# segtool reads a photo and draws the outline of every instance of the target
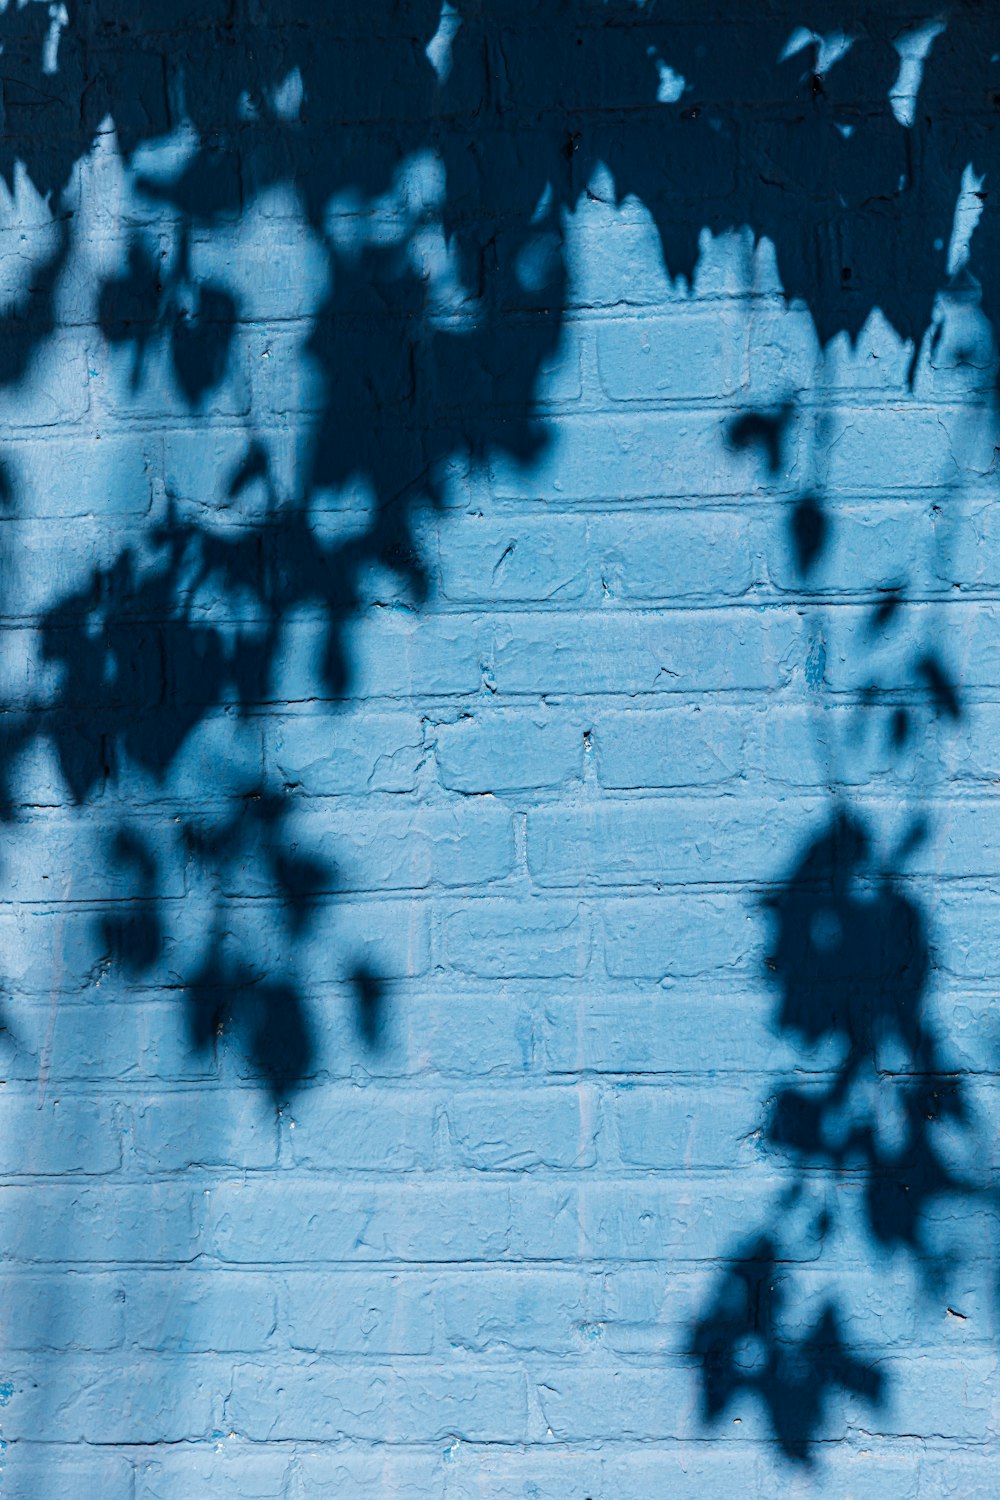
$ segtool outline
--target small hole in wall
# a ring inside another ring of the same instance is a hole
[[[851,281],[853,273],[851,267],[842,267],[841,272],[841,280],[843,284],[845,284]]]

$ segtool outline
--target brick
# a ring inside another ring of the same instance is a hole
[[[326,625],[303,621],[288,628],[286,649],[266,701],[300,703],[351,696],[398,699],[414,695],[456,696],[478,692],[481,682],[483,653],[477,642],[478,631],[467,623],[440,616],[436,622],[421,620],[419,627],[407,612],[394,620],[380,617],[394,611],[376,611],[374,618],[353,622],[345,631],[346,658],[351,665],[348,693],[325,682],[322,673],[328,633]]]
[[[548,1178],[539,1174],[513,1180],[510,1191],[511,1226],[506,1251],[511,1261],[541,1263],[581,1259],[586,1247],[582,1200],[578,1179]]]
[[[332,1189],[306,1181],[283,1181],[273,1178],[250,1184],[224,1183],[210,1194],[209,1230],[213,1252],[226,1262],[265,1265],[274,1260],[368,1262],[481,1260],[495,1257],[505,1243],[509,1221],[509,1201],[506,1189],[477,1187],[475,1219],[469,1218],[470,1187],[463,1184],[400,1184]]]
[[[500,1272],[484,1271],[449,1276],[434,1290],[448,1346],[481,1356],[511,1350],[569,1355],[581,1351],[599,1307],[594,1279],[579,1272],[532,1267]]]
[[[779,1183],[759,1167],[739,1173],[739,1186],[720,1194],[716,1180],[688,1176],[682,1181],[661,1184],[648,1179],[614,1183],[592,1183],[581,1193],[582,1243],[594,1259],[604,1259],[613,1246],[616,1257],[639,1262],[673,1260],[712,1262],[733,1251],[734,1243],[756,1216],[753,1211]],[[821,1237],[814,1224],[801,1235],[796,1248],[803,1262],[815,1261],[821,1250]]]
[[[453,1437],[464,1438],[468,1430],[481,1433],[486,1441],[513,1442],[523,1438],[526,1424],[526,1396],[523,1375],[514,1371],[482,1371],[471,1387],[458,1372],[402,1371],[376,1365],[364,1367],[364,1372],[318,1362],[290,1367],[278,1376],[267,1366],[240,1365],[235,1368],[229,1410],[237,1430],[254,1439],[325,1441],[360,1437],[378,1422],[390,1441],[443,1441]]]
[[[622,1162],[629,1166],[679,1171],[709,1167],[738,1168],[748,1162],[766,1160],[771,1155],[762,1135],[767,1113],[753,1090],[710,1090],[676,1089],[667,1094],[655,1087],[623,1088],[615,1091],[613,1110]]]
[[[467,1447],[454,1453],[444,1477],[446,1500],[477,1500],[484,1491],[497,1500],[518,1500],[527,1492],[536,1500],[555,1500],[571,1492],[602,1500],[606,1493],[600,1486],[602,1459],[594,1452],[579,1454],[564,1448],[552,1448],[534,1443],[524,1451],[498,1448]]]
[[[229,1418],[238,1434],[254,1443],[270,1440],[321,1442],[372,1437],[387,1417],[387,1384],[391,1374],[376,1367],[360,1379],[360,1372],[340,1370],[318,1363],[288,1368],[276,1377],[271,1369],[260,1365],[237,1365],[229,1399]]]
[[[604,1464],[608,1494],[620,1500],[639,1500],[652,1493],[669,1494],[672,1500],[698,1500],[706,1494],[736,1492],[763,1498],[767,1491],[759,1482],[762,1459],[744,1444],[700,1442],[663,1448],[644,1443],[636,1449],[610,1452]],[[795,1485],[796,1477],[787,1464],[777,1458],[774,1473],[782,1485]]]
[[[84,1500],[134,1500],[134,1469],[128,1455],[82,1449],[79,1444],[19,1443],[8,1448],[3,1473],[5,1492],[13,1500],[29,1500],[57,1477],[57,1482],[64,1484]]]
[[[758,883],[787,867],[804,822],[808,825],[813,808],[776,803],[757,803],[747,797],[716,798],[708,827],[702,802],[671,799],[590,804],[530,812],[528,819],[528,866],[534,880],[544,887],[658,885],[692,886],[706,881]],[[766,843],[761,837],[761,829],[767,829]]]
[[[71,330],[64,325],[61,330],[57,350],[52,343],[42,349],[33,366],[31,380],[20,383],[19,388],[8,396],[6,420],[12,430],[69,428],[87,416],[93,397],[93,378],[85,332],[81,330]]]
[[[735,357],[738,347],[739,317],[734,308],[720,316],[716,310],[687,315],[675,313],[668,317],[647,317],[602,321],[596,328],[597,359],[603,390],[612,401],[631,401],[639,399],[717,399],[731,397],[735,388]]]
[[[6,1097],[4,1101],[5,1139],[0,1149],[0,1169],[5,1177],[74,1175],[101,1176],[116,1172],[121,1164],[121,1119],[111,1100],[93,1101],[69,1093],[41,1097]]]
[[[281,1325],[291,1346],[307,1352],[357,1356],[430,1355],[434,1339],[436,1297],[434,1284],[425,1274],[378,1271],[361,1275],[353,1273],[324,1274],[297,1273],[286,1279]]]
[[[278,1289],[273,1278],[267,1275],[207,1274],[187,1267],[150,1272],[130,1272],[120,1277],[125,1344],[147,1352],[186,1354],[252,1352],[268,1347],[273,1341],[277,1320]]]
[[[269,856],[288,846],[316,862],[315,895],[329,895],[341,890],[364,892],[486,884],[504,877],[512,869],[513,849],[510,816],[501,806],[471,809],[462,805],[437,808],[424,806],[401,812],[397,802],[379,804],[372,799],[365,806],[363,819],[356,807],[343,811],[329,804],[318,809],[300,801],[292,806],[290,819],[275,832],[268,825],[251,831],[242,860],[228,864],[220,883],[226,895],[241,898],[267,895],[274,891],[275,882]]]
[[[364,969],[386,980],[418,975],[426,971],[430,961],[429,918],[427,908],[417,901],[368,901],[348,898],[337,900],[330,925],[304,938],[299,949],[300,968],[316,983],[328,983]]]
[[[484,1170],[521,1171],[543,1166],[553,1168],[577,1168],[593,1165],[596,1160],[597,1111],[595,1101],[587,1092],[575,1089],[553,1089],[512,1092],[498,1089],[490,1093],[465,1093],[460,1099],[444,1104],[443,1118],[455,1161],[463,1167]]]
[[[588,527],[588,542],[599,568],[603,595],[616,601],[662,601],[668,604],[687,598],[736,599],[746,595],[763,574],[762,552],[756,528],[742,511],[702,511],[694,516],[686,507],[634,517],[625,528],[603,516],[595,519]]]
[[[182,507],[181,514],[190,513],[202,519],[209,515],[217,522],[221,512],[245,519],[258,518],[266,506],[266,486],[262,476],[247,481],[234,496],[227,492],[246,460],[249,445],[245,428],[214,423],[199,426],[187,423],[170,426],[160,438],[156,456],[155,473],[158,491]],[[293,487],[296,454],[294,442],[280,431],[266,431],[262,445],[267,462],[266,470],[280,493],[287,494]]]
[[[726,896],[697,896],[675,893],[661,897],[611,902],[602,908],[605,960],[609,974],[617,978],[641,978],[659,980],[715,974],[729,970],[745,971],[755,958],[763,959],[763,935],[760,924],[742,902]]]
[[[757,739],[747,738],[748,760],[754,772],[771,784],[795,787],[826,787],[833,781],[848,787],[865,788],[887,782],[909,782],[915,773],[910,765],[900,763],[890,740],[888,712],[875,708],[865,709],[858,705],[830,702],[808,708],[798,705],[773,705],[760,716]],[[919,751],[932,752],[929,736]],[[850,745],[850,753],[845,755],[843,746]]]
[[[259,1452],[257,1445],[237,1443],[229,1439],[223,1449],[219,1443],[171,1451],[161,1449],[162,1457],[154,1459],[144,1458],[136,1468],[136,1500],[180,1500],[198,1491],[233,1500],[283,1500],[289,1466],[287,1453],[278,1448],[271,1452]]]
[[[848,493],[939,488],[956,482],[974,469],[969,459],[957,460],[951,439],[960,419],[956,411],[928,409],[907,401],[893,405],[836,413],[827,451],[827,481],[832,491]]]
[[[224,1166],[260,1169],[277,1165],[278,1131],[273,1106],[253,1090],[210,1090],[176,1092],[145,1099],[130,1111],[130,1131],[136,1163],[144,1173],[155,1174],[186,1171],[196,1166]]]
[[[990,1354],[972,1358],[968,1354],[959,1360],[929,1358],[922,1361],[918,1379],[898,1379],[898,1361],[886,1360],[882,1366],[893,1394],[875,1418],[867,1411],[863,1419],[878,1433],[901,1436],[920,1428],[946,1439],[951,1438],[970,1443],[981,1443],[995,1433],[995,1423],[990,1393],[996,1370],[995,1361]],[[862,1418],[856,1402],[849,1422],[852,1428],[858,1427]]]
[[[444,950],[450,967],[458,972],[486,977],[559,977],[581,974],[588,964],[591,946],[590,928],[582,907],[573,903],[541,901],[531,903],[511,901],[480,902],[445,914],[443,921]]]
[[[582,777],[585,733],[577,724],[564,722],[561,717],[539,711],[489,711],[470,712],[452,723],[438,723],[433,732],[436,759],[442,785],[450,790],[481,795],[522,790],[562,787]]]
[[[61,997],[53,1020],[51,1005],[30,1003],[24,995],[18,997],[19,1024],[14,1053],[6,1065],[6,1078],[32,1082],[37,1079],[43,1056],[49,1079],[54,1082],[68,1080],[93,1082],[134,1078],[202,1079],[216,1071],[211,1056],[192,1051],[182,1004],[175,995],[163,1002],[143,1002],[137,999],[115,1006],[110,1018],[105,1011],[102,1024],[102,1008],[113,1003],[113,997],[105,995],[105,985],[93,986],[91,1003],[77,1004]]]
[[[302,1453],[299,1466],[306,1492],[323,1500],[333,1500],[345,1493],[376,1493],[384,1484],[401,1500],[420,1500],[440,1485],[446,1464],[450,1462],[447,1448],[443,1455],[394,1445],[353,1451],[326,1447]]]
[[[637,710],[629,713],[601,713],[593,718],[593,732],[597,750],[598,779],[603,787],[620,790],[644,787],[659,788],[720,785],[740,777],[749,763],[757,717],[747,711],[696,706],[658,711]]]
[[[525,498],[559,502],[571,497],[576,501],[613,503],[630,500],[701,497],[737,497],[760,486],[756,461],[748,452],[733,452],[726,439],[727,424],[724,417],[697,412],[651,414],[644,420],[634,417],[564,417],[552,423],[553,435],[545,457],[526,474],[510,461],[496,460],[492,467],[493,486],[498,501]],[[793,463],[781,475],[781,487],[786,490],[794,485],[798,473]]]
[[[74,899],[78,901],[127,898],[135,894],[136,874],[131,862],[113,858],[115,829],[102,827],[95,821],[89,826],[52,817],[25,828],[26,837],[8,846],[8,869],[9,891],[25,902]],[[165,898],[182,896],[184,889],[183,874],[175,859],[169,862],[161,861],[157,888]],[[89,857],[81,857],[85,845],[89,851]],[[161,844],[160,854],[171,852]]]
[[[504,314],[485,339],[459,333],[455,339],[439,338],[435,346],[434,367],[436,402],[443,408],[463,406],[475,413],[523,405],[523,361],[526,346],[536,353],[535,403],[540,406],[572,405],[581,395],[581,330],[579,325],[565,324],[557,349],[553,351],[546,321],[522,316],[535,308],[539,286],[555,262],[551,237],[544,232],[520,247],[514,258],[515,277],[505,285]]]
[[[61,1265],[53,1272],[6,1272],[0,1298],[4,1348],[8,1350],[45,1351],[106,1351],[119,1347],[123,1341],[125,1323],[121,1275],[113,1272],[81,1275]]]
[[[453,516],[437,527],[434,542],[441,598],[457,603],[481,605],[498,602],[570,601],[581,598],[588,588],[587,526],[581,518],[567,517],[543,521],[521,518],[514,525],[479,516]]]
[[[416,1091],[405,1094],[369,1086],[335,1090],[325,1087],[301,1091],[289,1112],[287,1135],[288,1155],[296,1167],[330,1171],[404,1172],[432,1167],[434,1155],[433,1131],[434,1107],[432,1097]]]
[[[688,611],[673,617],[659,613],[621,614],[578,618],[560,615],[557,626],[534,617],[509,616],[495,627],[495,686],[500,695],[533,693],[541,679],[552,694],[620,693],[634,695],[780,688],[790,679],[794,660],[805,661],[807,650],[798,620],[791,615],[748,611],[729,615],[719,610],[702,615]]]
[[[321,249],[301,226],[289,224],[282,230],[275,221],[281,193],[273,189],[270,196],[264,193],[248,204],[239,219],[226,226],[192,236],[191,256],[193,276],[240,287],[240,314],[247,322],[266,323],[308,319],[329,286],[329,268]]]
[[[3,1218],[4,1240],[10,1259],[25,1262],[59,1263],[69,1259],[80,1262],[183,1262],[198,1253],[204,1205],[199,1190],[176,1182],[161,1185],[152,1183],[95,1187],[51,1185],[46,1188],[45,1234],[39,1234],[37,1187],[7,1186],[0,1196],[0,1214]]]
[[[49,1360],[30,1375],[12,1371],[13,1391],[5,1412],[5,1431],[10,1438],[35,1437],[43,1420],[51,1441],[82,1444],[127,1444],[137,1442],[180,1442],[208,1437],[221,1418],[227,1378],[225,1368],[215,1359],[179,1363],[160,1359],[155,1380],[153,1365],[125,1363],[116,1355],[84,1364],[78,1360]]]
[[[363,795],[368,792],[412,793],[424,754],[422,729],[416,717],[400,714],[370,714],[362,711],[343,716],[328,713],[281,715],[265,723],[266,759],[286,783],[308,796]]]
[[[497,998],[494,987],[487,981],[484,992],[472,981],[467,981],[444,998],[439,995],[432,982],[432,994],[403,1007],[400,1024],[405,1030],[405,1053],[402,1059],[408,1072],[467,1075],[481,1080],[493,1075],[521,1075],[531,1068],[535,1050],[535,1015],[531,997],[538,991],[535,983],[507,987],[515,992]]]
[[[653,1370],[616,1369],[612,1366],[590,1370],[573,1369],[551,1375],[537,1393],[544,1420],[558,1442],[564,1443],[685,1437],[694,1432],[695,1418],[687,1415],[691,1408],[692,1372],[680,1366],[665,1367],[661,1361]]]
[[[674,283],[664,270],[661,245],[655,225],[648,217],[638,223],[620,208],[604,215],[601,223],[586,223],[570,241],[567,258],[573,274],[571,294],[576,305],[587,309],[622,305],[656,307],[682,301],[683,294],[675,290]]]
[[[548,996],[540,1005],[538,1063],[549,1074],[579,1073],[657,1075],[702,1074],[705,1063],[704,1029],[707,1015],[713,1019],[712,1072],[766,1076],[778,1071],[828,1072],[838,1057],[836,1040],[808,1049],[777,1030],[772,1018],[776,997],[764,992],[762,982],[721,977],[714,981],[684,983],[652,996],[644,984],[631,994],[609,989],[582,1014],[578,1002],[569,995]]]
[[[176,780],[175,804],[179,796],[189,799],[197,805],[228,797],[244,795],[248,789],[259,787],[265,779],[261,726],[252,721],[238,720],[231,713],[217,717],[213,716],[193,727],[176,755],[172,780]],[[166,791],[161,782],[140,787],[132,780],[124,780],[120,773],[116,791],[123,802],[166,800]]]
[[[135,382],[136,353],[129,343],[113,348],[105,344],[90,350],[91,371],[89,381],[95,400],[117,417],[169,420],[180,423],[191,420],[191,399],[177,378],[171,345],[166,334],[158,329],[145,347],[139,382]],[[248,415],[252,398],[239,339],[232,338],[225,360],[225,378],[207,391],[198,403],[200,417],[233,419]],[[229,328],[217,338],[221,348],[223,336],[229,342]]]
[[[884,502],[860,507],[841,505],[823,507],[830,541],[804,579],[791,536],[791,509],[785,510],[770,528],[766,546],[768,575],[776,588],[793,592],[843,593],[855,596],[899,589],[906,581],[908,551],[921,543],[932,547],[931,516],[912,507],[905,508]]]

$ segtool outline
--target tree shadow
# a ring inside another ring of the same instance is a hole
[[[732,1264],[720,1278],[711,1303],[694,1326],[690,1348],[701,1369],[701,1406],[706,1423],[717,1422],[740,1396],[751,1392],[764,1403],[778,1446],[789,1459],[808,1466],[812,1461],[811,1440],[822,1432],[835,1391],[853,1393],[878,1409],[885,1397],[885,1379],[876,1365],[854,1355],[843,1335],[835,1300],[826,1300],[812,1325],[797,1337],[785,1324],[787,1262],[777,1242],[764,1232],[737,1246]]]
[[[962,1075],[947,1066],[945,1050],[925,1011],[932,955],[925,915],[895,875],[872,867],[872,838],[858,814],[840,808],[807,844],[780,890],[766,902],[775,930],[767,972],[777,992],[776,1030],[797,1040],[808,1054],[831,1044],[842,1057],[829,1081],[782,1084],[770,1102],[763,1134],[767,1145],[793,1165],[793,1181],[772,1207],[770,1225],[734,1248],[709,1305],[693,1327],[690,1348],[702,1369],[702,1403],[706,1420],[717,1420],[738,1396],[752,1390],[764,1401],[777,1439],[789,1458],[811,1463],[810,1441],[823,1433],[824,1410],[838,1390],[852,1392],[878,1408],[888,1387],[877,1351],[860,1356],[845,1342],[835,1301],[825,1303],[814,1326],[800,1334],[782,1318],[796,1264],[807,1263],[850,1213],[859,1217],[873,1265],[899,1251],[907,1256],[927,1291],[943,1290],[957,1266],[955,1246],[941,1247],[930,1231],[930,1213],[940,1201],[996,1203],[987,1175],[970,1169],[984,1143]],[[848,1198],[821,1192],[824,1180],[855,1188]],[[803,1214],[819,1189],[822,1206]]]
[[[791,1171],[791,1184],[776,1196],[760,1228],[732,1247],[708,1304],[691,1327],[688,1351],[699,1365],[704,1420],[714,1422],[747,1393],[760,1400],[786,1457],[807,1467],[815,1462],[815,1441],[829,1434],[829,1415],[843,1396],[853,1396],[877,1412],[892,1394],[877,1340],[852,1348],[835,1292],[825,1298],[810,1323],[794,1308],[796,1282],[831,1240],[854,1234],[871,1269],[902,1255],[927,1295],[943,1291],[962,1262],[962,1246],[939,1243],[938,1205],[996,1207],[997,1193],[984,1163],[984,1138],[964,1074],[953,1067],[929,1014],[934,951],[926,914],[902,874],[932,832],[919,802],[910,807],[894,845],[880,860],[869,820],[835,788],[829,817],[810,836],[762,906],[773,929],[764,971],[775,994],[774,1032],[789,1038],[807,1059],[836,1057],[823,1077],[779,1083],[768,1103],[761,1140]],[[897,762],[925,738],[934,719],[954,728],[965,716],[962,693],[930,626],[915,638],[901,636],[911,582],[904,577],[867,604],[862,649],[901,639],[909,642],[890,681],[866,681],[852,693],[854,722],[846,737],[847,758],[881,718],[889,760]],[[788,548],[803,587],[835,537],[821,492],[794,500],[787,518]],[[779,469],[790,406],[775,412],[748,412],[731,435],[733,446],[757,445],[772,475]],[[804,549],[801,507],[805,502],[822,521]],[[811,605],[820,646],[826,628],[822,603]],[[808,678],[811,690],[822,687],[822,674]]]
[[[342,891],[332,860],[296,843],[294,793],[264,774],[235,788],[214,822],[192,819],[180,765],[197,731],[224,708],[243,724],[278,700],[297,624],[316,626],[315,666],[302,689],[335,712],[358,684],[349,641],[373,575],[390,575],[404,609],[426,604],[433,584],[418,537],[421,516],[445,508],[450,467],[475,477],[500,457],[537,464],[552,438],[540,399],[573,297],[566,227],[595,201],[642,206],[654,223],[667,275],[694,284],[706,236],[746,230],[773,245],[785,301],[806,307],[822,349],[841,333],[854,340],[876,309],[912,348],[907,380],[934,346],[942,290],[977,285],[982,312],[996,330],[999,216],[989,189],[971,189],[979,217],[959,254],[956,212],[968,171],[993,181],[1000,50],[983,41],[997,21],[964,4],[908,12],[908,31],[879,4],[850,8],[850,38],[837,8],[809,2],[792,19],[781,6],[718,18],[701,7],[609,0],[456,1],[446,48],[439,0],[229,2],[168,0],[150,13],[125,16],[119,0],[77,0],[59,21],[45,4],[8,5],[0,18],[3,54],[1,176],[13,193],[26,177],[52,216],[46,251],[0,314],[0,385],[24,390],[58,334],[60,299],[77,248],[77,190],[84,167],[112,138],[128,189],[128,212],[103,204],[126,235],[120,264],[90,287],[101,348],[127,362],[129,392],[156,397],[161,374],[192,432],[236,383],[252,315],[220,270],[199,271],[197,237],[219,240],[272,193],[288,194],[316,246],[324,272],[294,364],[312,394],[308,414],[239,407],[240,457],[198,477],[195,496],[165,493],[150,516],[47,607],[37,633],[44,688],[2,708],[4,818],[18,817],[12,771],[39,746],[52,752],[72,802],[90,808],[136,770],[151,778],[175,818],[172,851],[199,890],[202,939],[188,951],[180,980],[192,1044],[207,1053],[229,1034],[278,1102],[318,1066],[303,957]],[[768,1120],[766,1142],[800,1171],[852,1174],[860,1183],[873,1248],[901,1248],[937,1275],[921,1216],[937,1198],[978,1192],[938,1148],[938,1126],[972,1129],[967,1101],[924,1014],[930,950],[926,919],[896,870],[871,873],[873,836],[857,813],[841,807],[809,839],[772,904],[780,1029],[806,1043],[838,1041],[845,1057],[829,1085],[782,1087]],[[782,1340],[782,1294],[771,1290],[780,1237],[767,1224],[741,1248],[691,1343],[705,1370],[705,1416],[714,1417],[748,1384],[763,1395],[785,1451],[801,1459],[833,1387],[879,1401],[885,1381],[848,1349],[832,1303],[798,1342]],[[171,907],[164,850],[125,806],[108,841],[108,860],[132,889],[94,917],[101,945],[132,983],[155,972]],[[788,538],[801,579],[814,579],[835,532],[819,485],[792,500]],[[853,1096],[888,1041],[907,1058],[894,1144]],[[936,642],[915,650],[907,669],[929,712],[957,724],[963,704]],[[772,476],[782,467],[791,400],[732,423],[729,444],[759,451]],[[376,1049],[388,1024],[385,978],[347,952],[360,1044]],[[231,909],[249,895],[275,924],[276,959],[261,964],[241,941]],[[870,682],[859,696],[886,705],[889,743],[900,753],[917,729],[913,709]],[[906,39],[944,18],[908,93],[900,92]],[[282,483],[275,452],[293,417],[301,418],[291,481]],[[872,606],[872,631],[894,630],[904,585]],[[14,467],[0,489],[5,514],[22,503]],[[357,523],[346,539],[327,524],[340,504]],[[762,1344],[749,1366],[735,1350],[752,1333]]]
[[[669,275],[694,279],[704,234],[748,225],[775,245],[784,294],[807,305],[822,344],[842,330],[854,337],[876,307],[918,351],[949,273],[946,251],[969,146],[952,124],[955,102],[984,68],[975,24],[956,6],[925,60],[918,94],[900,108],[900,29],[875,6],[853,15],[850,45],[831,45],[829,8],[808,6],[792,46],[784,13],[767,11],[722,30],[702,13],[622,0],[547,0],[526,19],[518,7],[459,0],[444,42],[438,0],[379,0],[360,16],[352,5],[209,6],[194,25],[183,0],[124,22],[116,2],[99,0],[54,18],[39,4],[10,7],[3,15],[5,136],[0,171],[12,186],[21,170],[53,208],[54,237],[25,294],[0,316],[3,385],[24,382],[35,354],[55,335],[58,288],[73,249],[74,189],[81,165],[110,127],[141,212],[129,232],[124,267],[96,287],[96,322],[109,348],[128,352],[134,392],[164,356],[182,403],[196,420],[232,378],[245,314],[232,287],[197,270],[193,240],[239,222],[253,202],[277,187],[290,189],[327,262],[329,295],[315,311],[300,358],[319,386],[292,493],[282,494],[272,475],[268,436],[251,411],[244,459],[221,486],[207,473],[200,515],[169,500],[139,547],[129,538],[110,563],[49,609],[41,629],[43,657],[59,669],[57,690],[12,725],[11,755],[49,739],[73,798],[82,804],[134,763],[166,781],[191,734],[220,703],[236,702],[244,714],[269,699],[293,615],[312,607],[323,619],[321,690],[338,701],[352,689],[345,628],[362,607],[362,579],[375,567],[396,575],[415,606],[426,600],[430,581],[413,526],[421,509],[441,506],[443,471],[456,457],[476,468],[503,452],[530,465],[549,438],[537,401],[542,372],[559,345],[570,283],[562,229],[604,169],[618,204],[636,198],[654,218]],[[362,485],[375,499],[365,525],[347,542],[325,541],[317,524],[325,494]],[[824,547],[827,519],[812,493],[796,502],[792,532],[801,570],[809,572]],[[789,407],[736,422],[732,443],[761,447],[775,469]],[[970,263],[991,316],[993,209],[986,203]],[[239,605],[244,622],[225,630],[193,599],[208,592]],[[212,515],[228,499],[248,506],[244,528],[224,534]],[[148,151],[181,130],[185,143],[161,164]],[[974,169],[988,171],[993,133],[978,133]],[[156,906],[155,877],[141,876],[141,901]],[[131,943],[132,974],[145,948]]]

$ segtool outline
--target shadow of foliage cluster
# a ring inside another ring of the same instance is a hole
[[[39,637],[55,690],[2,716],[6,770],[39,741],[51,746],[72,799],[85,805],[132,765],[166,783],[193,731],[223,705],[248,715],[274,695],[291,619],[309,611],[321,624],[319,693],[337,703],[353,689],[347,634],[373,569],[392,575],[415,608],[431,586],[416,537],[419,513],[441,506],[449,465],[475,469],[502,453],[530,466],[549,438],[536,398],[573,296],[564,240],[567,222],[587,195],[637,200],[654,222],[669,277],[693,280],[706,235],[747,228],[773,243],[784,294],[808,307],[821,345],[843,332],[854,339],[877,308],[918,356],[935,343],[940,294],[969,292],[995,324],[1000,260],[994,180],[1000,89],[996,20],[978,5],[801,4],[722,8],[637,0],[330,0],[164,0],[155,6],[74,0],[59,8],[29,0],[0,14],[0,173],[10,186],[22,170],[52,209],[53,235],[25,290],[0,313],[0,385],[18,387],[57,330],[57,296],[74,251],[74,185],[96,142],[112,133],[134,194],[169,213],[174,232],[169,254],[141,221],[130,224],[122,266],[94,289],[95,317],[109,346],[127,352],[133,389],[142,390],[154,350],[165,349],[181,401],[197,417],[229,380],[245,312],[236,288],[194,270],[194,239],[227,229],[276,188],[291,194],[329,273],[300,358],[318,394],[290,487],[279,477],[268,435],[247,422],[245,451],[231,472],[205,475],[204,507],[243,505],[244,524],[221,529],[169,501],[141,541],[124,535],[115,556],[47,610]],[[858,1179],[873,1243],[906,1248],[932,1274],[921,1214],[932,1199],[974,1191],[938,1152],[933,1122],[968,1123],[968,1105],[923,1012],[931,957],[925,919],[896,872],[872,870],[872,836],[856,812],[840,806],[810,838],[771,903],[779,1029],[809,1044],[836,1039],[844,1054],[830,1084],[785,1086],[771,1106],[766,1140],[801,1170],[775,1220],[797,1208],[813,1167]],[[278,1100],[310,1072],[315,1052],[294,953],[339,887],[335,868],[290,838],[288,789],[269,779],[245,785],[216,824],[179,820],[182,849],[224,894],[229,870],[250,861],[281,909],[283,959],[263,973],[228,940],[225,894],[214,896],[202,954],[184,980],[192,1042],[203,1049],[229,1029]],[[769,1224],[744,1245],[693,1334],[710,1418],[747,1386],[762,1394],[788,1453],[803,1458],[834,1387],[879,1401],[883,1378],[848,1350],[832,1303],[797,1342],[782,1335],[781,1233]],[[136,978],[151,970],[161,945],[160,858],[133,820],[115,833],[110,858],[134,877],[137,900],[102,917],[106,949]],[[901,1122],[891,1147],[873,1118],[848,1103],[888,1037],[906,1059],[895,1093]],[[789,540],[805,581],[831,545],[832,524],[819,491],[800,495],[789,514]],[[928,712],[958,722],[963,707],[939,651],[930,643],[911,664]],[[777,471],[790,407],[742,416],[729,436]],[[317,522],[323,496],[353,487],[371,497],[365,524],[345,540]],[[949,263],[957,200],[971,171],[979,216],[961,268]],[[377,1041],[383,983],[373,971],[356,973],[360,1036]],[[909,709],[888,703],[889,732],[898,750],[920,729]],[[225,629],[199,607],[206,594],[234,606]],[[174,138],[170,170],[150,167],[149,147]],[[891,631],[897,599],[876,604],[872,630]],[[1,500],[16,511],[16,480],[6,472]],[[880,702],[879,683],[858,686]]]

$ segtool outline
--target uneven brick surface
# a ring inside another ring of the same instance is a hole
[[[593,1500],[990,1495],[1000,1463],[996,1339],[1000,638],[993,307],[976,247],[993,245],[989,199],[966,266],[946,262],[967,160],[986,170],[999,98],[970,60],[1000,51],[976,6],[950,10],[930,49],[913,122],[890,99],[909,36],[939,15],[901,7],[673,7],[640,3],[184,4],[29,4],[3,11],[0,373],[0,728],[5,742],[0,837],[0,1423],[4,1498]]]

